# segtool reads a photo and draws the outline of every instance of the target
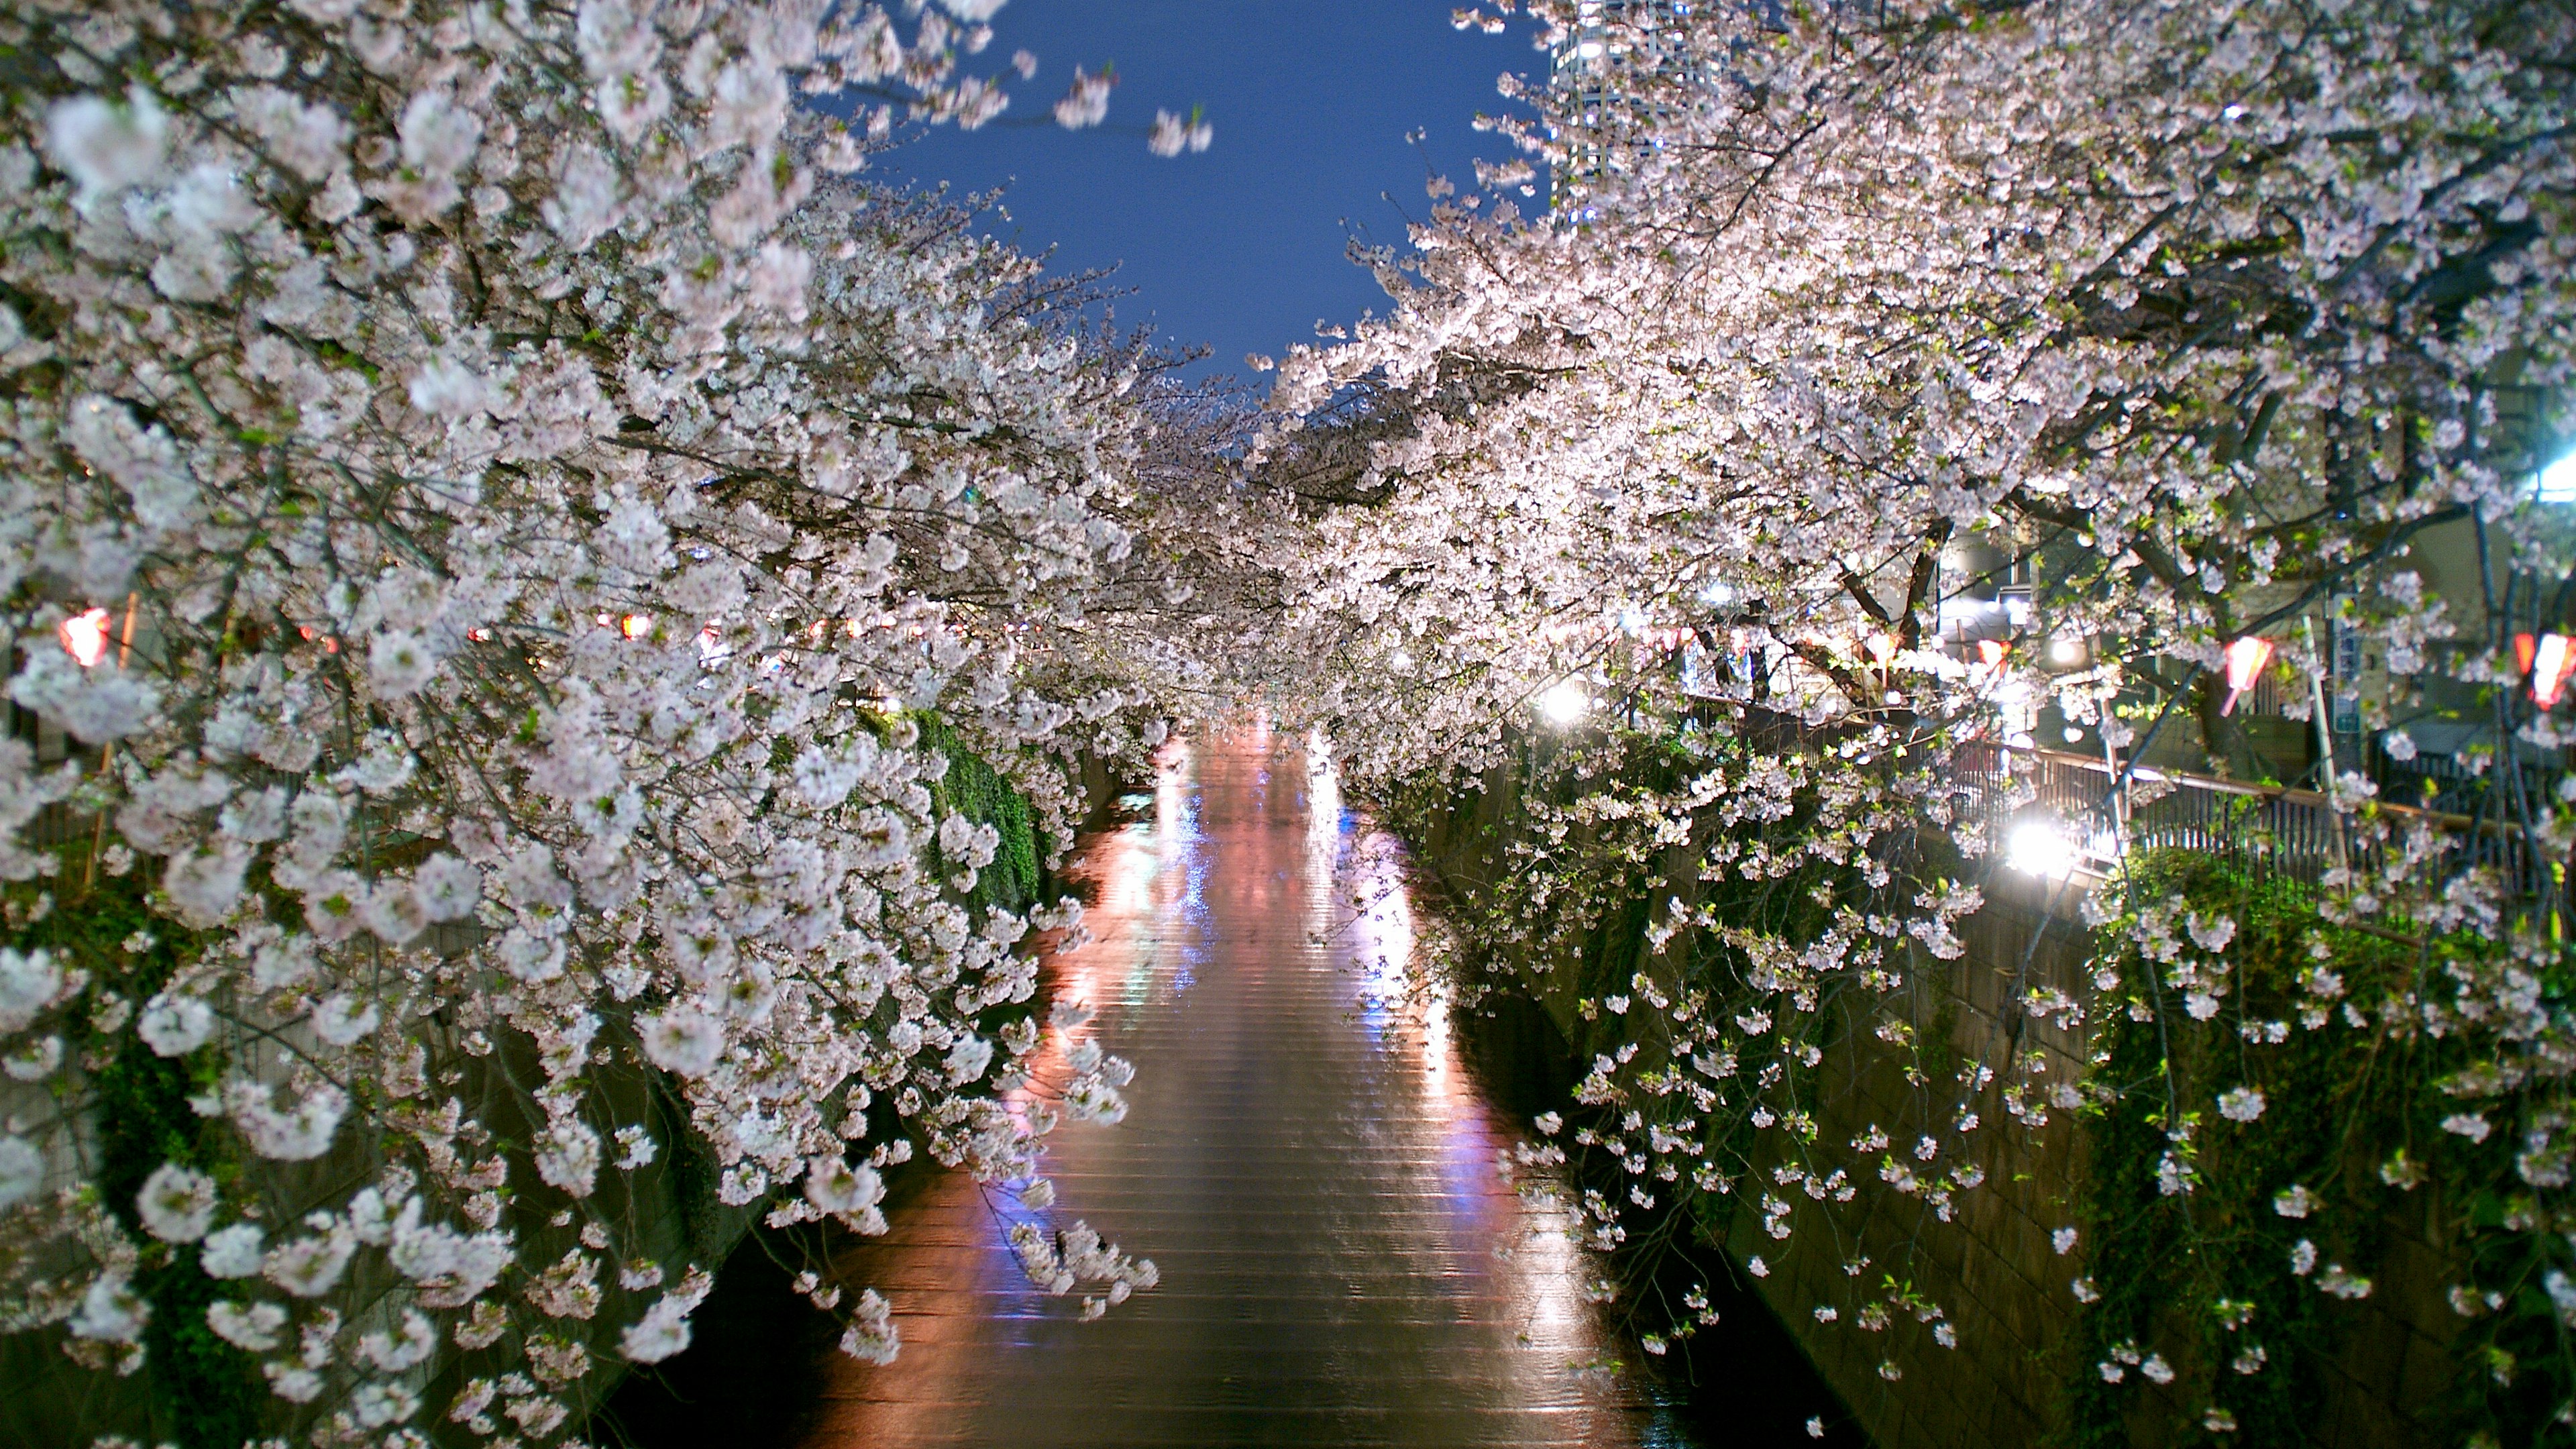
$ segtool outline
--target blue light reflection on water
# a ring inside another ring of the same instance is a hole
[[[1165,768],[1164,780],[1181,802],[1177,812],[1179,837],[1165,843],[1165,860],[1180,859],[1182,891],[1173,909],[1185,927],[1180,957],[1170,979],[1174,995],[1185,993],[1197,981],[1199,972],[1209,963],[1217,934],[1210,916],[1206,892],[1216,852],[1206,840],[1202,827],[1203,795],[1194,772],[1188,770],[1186,760],[1175,760]]]

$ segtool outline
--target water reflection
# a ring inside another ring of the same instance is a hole
[[[1348,815],[1332,772],[1294,739],[1258,725],[1232,737],[1168,749],[1150,819],[1095,841],[1081,866],[1099,882],[1089,943],[1058,958],[1058,989],[1100,1006],[1103,1043],[1140,1066],[1123,1126],[1062,1128],[1050,1156],[1061,1221],[1080,1216],[1161,1264],[1164,1285],[1093,1323],[1027,1285],[1009,1259],[1000,1222],[971,1184],[945,1178],[899,1212],[891,1235],[846,1266],[893,1301],[906,1349],[884,1369],[837,1361],[812,1446],[1192,1444],[1619,1445],[1679,1442],[1641,1389],[1595,1367],[1603,1348],[1570,1246],[1499,1181],[1492,1162],[1515,1134],[1461,1068],[1445,1003],[1407,995],[1417,930],[1394,842]]]

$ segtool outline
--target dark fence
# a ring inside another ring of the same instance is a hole
[[[2416,870],[2438,878],[2478,869],[2494,870],[2512,896],[2533,902],[2560,894],[2555,860],[2522,830],[2488,819],[2377,802],[2346,801],[2343,811],[2325,794],[2131,765],[2121,779],[2106,759],[1978,742],[1963,747],[1955,757],[1963,774],[1985,787],[1990,840],[2007,849],[2015,832],[2035,820],[2061,831],[2076,863],[2105,874],[2122,850],[2180,848],[2222,859],[2256,879],[2288,878],[2313,887],[2347,864],[2358,882],[2376,875],[2411,851],[2427,858]]]

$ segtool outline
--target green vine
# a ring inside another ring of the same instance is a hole
[[[135,1201],[147,1176],[166,1162],[180,1162],[228,1182],[240,1169],[231,1137],[197,1114],[189,1098],[214,1089],[221,1074],[220,1049],[211,1044],[179,1059],[157,1057],[134,1032],[103,1033],[86,1021],[73,1047],[92,1056],[93,1139],[99,1160],[95,1179],[104,1206],[144,1248],[134,1287],[152,1308],[144,1334],[144,1380],[157,1434],[188,1449],[231,1449],[257,1436],[270,1397],[251,1356],[214,1335],[206,1324],[208,1306],[231,1295],[224,1284],[198,1271],[196,1246],[163,1244],[142,1230]],[[140,1009],[199,949],[190,933],[148,910],[142,873],[98,878],[49,910],[13,910],[12,948],[46,950]],[[66,865],[61,879],[88,875],[83,860]]]
[[[2082,1138],[2072,1180],[2050,1186],[2073,1197],[2075,1241],[2056,1245],[2080,1306],[2066,1327],[2055,1442],[2069,1449],[2141,1444],[2311,1444],[2361,1396],[2470,1449],[2576,1442],[2576,1214],[2559,1205],[2576,1167],[2562,1038],[2576,979],[2561,945],[2476,926],[2475,907],[2438,898],[2419,920],[2377,906],[2366,925],[2341,923],[2314,888],[2190,851],[2133,856],[2094,944],[2089,1066],[2074,1100]],[[1766,839],[1802,840],[1814,813],[1804,782],[1782,793],[1782,819],[1674,834],[1672,807],[1700,771],[1736,769],[1758,752],[1723,738],[1639,742],[1614,733],[1585,742],[1531,741],[1522,760],[1463,795],[1454,779],[1424,775],[1389,793],[1384,817],[1448,883],[1469,994],[1517,974],[1553,1011],[1579,1057],[1617,1051],[1568,1145],[1580,1150],[1633,1107],[1684,1089],[1674,1057],[1722,1038],[1727,1013],[1751,1009],[1739,946],[1816,939],[1866,896],[1859,848],[1763,855]],[[1936,1096],[1980,1071],[1962,1052],[1955,999],[1892,1001],[1828,987],[1789,1021],[1771,1023],[1765,1100],[1791,1135],[1762,1139],[1792,1159],[1820,1116],[1842,1128],[1812,1052],[1850,1046],[1853,1067],[1900,1069],[1912,1090]],[[1706,1157],[1757,1190],[1775,1162],[1719,1101],[1697,1111]],[[1650,977],[1691,1001],[1672,1039],[1618,1010]],[[1691,1200],[1697,1235],[1720,1244],[1750,1204],[1741,1192]],[[1960,862],[1894,848],[1939,893]],[[1912,1305],[1909,1285],[1890,1276],[1890,1311]],[[1715,1084],[1719,1099],[1748,1090],[1740,1077]],[[1894,1182],[1908,1164],[1887,1156],[1879,1174]]]
[[[2532,1196],[2516,1177],[2510,1125],[2482,1145],[2440,1125],[2463,1105],[2440,1088],[2469,1064],[2459,1038],[2418,1030],[2414,1005],[2426,983],[2493,963],[2494,945],[2465,931],[2423,942],[2331,923],[2303,885],[2258,879],[2201,855],[2173,850],[2133,860],[2117,914],[2101,928],[2095,965],[2116,972],[2118,986],[2099,993],[2084,1115],[2087,1162],[2078,1218],[2094,1301],[2079,1312],[2068,1352],[2063,1443],[2082,1449],[2141,1443],[2309,1444],[2326,1418],[2330,1365],[2375,1305],[2363,1299],[2389,1287],[2423,1296],[2434,1284],[2369,1282],[2390,1261],[2390,1239],[2408,1220],[2421,1221],[2452,1259],[2445,1277],[2467,1280],[2470,1252],[2483,1239],[2487,1258],[2542,1252]],[[2492,1265],[2471,1281],[2510,1279],[2529,1285],[2463,1323],[2458,1294],[2433,1316],[2463,1325],[2455,1361],[2502,1372],[2458,1372],[2443,1417],[2473,1443],[2538,1442],[2547,1412],[2566,1399],[2564,1331],[2536,1263]],[[2194,916],[2235,922],[2220,1009],[2204,1018],[2187,1009],[2172,970]],[[2259,1118],[2231,1121],[2218,1103],[2239,1088],[2262,1094]],[[2160,932],[2140,912],[2171,909]]]
[[[955,811],[978,823],[994,826],[1001,836],[992,862],[979,873],[966,898],[979,913],[994,908],[1023,912],[1039,901],[1042,849],[1026,799],[991,765],[965,745],[950,727],[935,715],[918,716],[924,748],[939,748],[949,758],[948,772],[931,790],[935,816]]]

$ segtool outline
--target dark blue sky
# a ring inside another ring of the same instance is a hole
[[[1068,86],[1077,62],[1093,72],[1114,61],[1119,78],[1105,128],[1071,134],[1053,126],[997,125],[966,135],[943,129],[880,160],[878,172],[981,189],[1008,182],[1007,219],[987,217],[987,229],[1034,252],[1054,245],[1059,269],[1120,264],[1112,284],[1135,289],[1115,304],[1121,324],[1156,323],[1167,343],[1209,343],[1214,355],[1192,371],[1245,373],[1243,356],[1313,339],[1316,319],[1346,322],[1386,301],[1369,273],[1345,260],[1346,235],[1403,246],[1405,218],[1427,213],[1424,152],[1465,191],[1473,187],[1472,158],[1508,159],[1508,141],[1472,130],[1474,115],[1503,109],[1496,76],[1544,70],[1524,24],[1499,37],[1452,29],[1449,0],[1011,0],[995,19],[996,41],[969,65],[977,73],[1004,72],[1015,49],[1032,50],[1042,65],[1034,82],[1011,78],[1010,122],[1042,117]],[[1203,105],[1216,133],[1209,152],[1166,159],[1148,154],[1141,136],[1159,107],[1183,113]],[[1414,129],[1428,131],[1420,150],[1404,139]]]

